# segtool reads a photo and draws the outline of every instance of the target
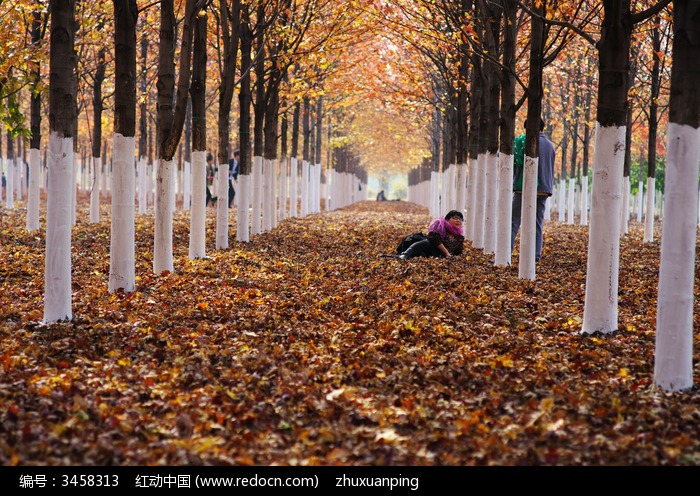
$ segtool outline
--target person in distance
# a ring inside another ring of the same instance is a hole
[[[535,258],[536,262],[541,261],[543,246],[543,232],[545,208],[547,199],[552,195],[555,157],[555,149],[553,144],[544,132],[545,126],[544,120],[540,120],[540,133],[538,139],[538,170],[536,216],[536,235]],[[515,138],[514,151],[514,180],[512,206],[511,252],[515,244],[515,240],[521,224],[522,196],[522,190],[524,171],[525,133]]]

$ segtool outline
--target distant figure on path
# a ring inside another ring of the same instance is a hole
[[[229,172],[228,183],[229,187],[228,192],[228,198],[229,208],[232,208],[234,201],[235,196],[234,181],[237,181],[239,165],[239,160],[240,154],[239,150],[235,150],[233,157],[229,161]]]
[[[544,132],[545,124],[541,119],[540,124],[538,161],[538,173],[536,219],[536,243],[535,256],[537,262],[541,260],[543,244],[543,229],[545,208],[547,199],[552,195],[553,187],[555,152],[554,146]],[[516,236],[519,230],[521,223],[522,197],[522,189],[524,170],[525,133],[515,138],[514,147],[514,178],[512,208],[511,243],[511,251],[514,247]]]
[[[213,185],[216,169],[213,163],[214,159],[212,155],[208,153],[207,157],[206,176],[206,206],[213,205],[216,201],[218,197],[212,196],[210,186]]]

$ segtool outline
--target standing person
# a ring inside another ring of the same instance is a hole
[[[541,259],[543,244],[543,229],[545,208],[547,199],[553,194],[553,184],[555,153],[554,145],[544,133],[545,124],[543,120],[540,120],[538,163],[537,203],[536,208],[536,237],[535,258],[538,263]],[[522,194],[522,187],[524,171],[525,133],[515,138],[514,147],[514,179],[512,209],[511,244],[511,251],[515,243],[515,239],[521,224]]]
[[[406,250],[397,257],[403,260],[406,260],[417,256],[449,258],[461,254],[463,250],[464,239],[462,226],[463,222],[463,214],[455,209],[446,214],[444,218],[439,218],[432,221],[428,228],[427,239],[415,242]]]
[[[216,202],[217,198],[216,196],[212,196],[210,186],[213,185],[216,169],[213,163],[214,157],[210,154],[207,155],[207,159],[206,176],[207,174],[206,183],[206,206],[212,205]]]
[[[237,181],[238,174],[240,153],[239,150],[235,150],[233,156],[229,161],[229,175],[228,182],[229,186],[228,193],[228,198],[229,208],[232,208],[234,201],[235,196],[234,181]]]

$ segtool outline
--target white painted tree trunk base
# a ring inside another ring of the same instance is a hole
[[[654,206],[655,202],[655,177],[648,177],[647,182],[646,214],[644,228],[644,242],[652,243],[654,239],[654,235],[653,231],[654,227],[655,210]]]
[[[537,194],[538,170],[538,157],[530,157],[526,155],[524,161],[523,182],[521,216],[520,235],[519,270],[519,278],[530,280],[535,280],[536,224]]]
[[[206,236],[205,232],[206,220],[206,157],[207,151],[192,151],[191,182],[190,229],[188,258],[192,260],[206,257]]]
[[[589,206],[588,199],[588,176],[584,175],[582,178],[582,185],[581,206],[580,225],[584,226],[588,226],[588,210]]]
[[[110,271],[108,286],[110,292],[120,290],[132,293],[135,289],[135,182],[134,163],[135,137],[125,137],[120,134],[113,134],[113,168],[111,178],[112,183],[111,214]]]
[[[484,219],[484,253],[495,253],[496,245],[497,214],[498,192],[498,155],[494,153],[487,153],[485,165],[485,189],[486,201]]]
[[[238,180],[239,190],[237,194],[240,194],[237,210],[237,225],[236,240],[242,242],[250,242],[250,211],[251,193],[252,179],[250,175],[246,174],[239,174]]]
[[[597,123],[595,144],[592,191],[586,284],[582,333],[610,333],[618,329],[618,294],[620,229],[622,201],[622,189],[626,127],[600,127]]]
[[[512,262],[511,232],[512,216],[513,180],[513,169],[514,155],[500,154],[498,164],[498,176],[497,180],[498,190],[497,218],[496,227],[497,231],[494,264],[496,266],[509,266]]]
[[[217,170],[218,175],[216,196],[218,197],[216,204],[216,219],[215,248],[219,250],[228,248],[229,244],[228,242],[229,230],[228,219],[229,215],[228,196],[228,173],[229,169],[228,162],[218,165]]]
[[[28,232],[38,230],[40,226],[40,197],[41,175],[40,150],[31,148],[30,150],[29,171],[29,185],[27,207],[27,220],[26,227]],[[1,187],[0,194],[1,196]]]
[[[486,193],[486,154],[483,153],[478,156],[476,163],[475,187],[474,191],[475,199],[474,204],[473,233],[473,239],[472,246],[476,249],[484,249],[484,229],[485,215]]]
[[[654,377],[655,384],[666,391],[678,391],[692,387],[693,320],[695,251],[698,195],[697,185],[700,156],[700,129],[669,122],[668,131],[667,162],[665,185],[666,204],[664,210],[660,258]]]
[[[49,180],[47,190],[47,201],[45,251],[45,285],[43,322],[48,323],[72,319],[71,254],[72,208],[73,171],[74,167],[73,138],[61,138],[56,132],[51,132],[49,139]],[[12,197],[11,187],[7,187],[8,196]]]
[[[153,271],[157,276],[165,271],[174,272],[173,249],[173,218],[175,194],[174,187],[174,179],[175,161],[171,160],[159,160],[156,173],[155,219],[154,234]]]
[[[92,157],[92,184],[90,192],[90,206],[89,219],[90,223],[99,223],[100,219],[100,189],[101,161],[101,157]]]

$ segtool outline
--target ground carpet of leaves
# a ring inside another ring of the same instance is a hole
[[[518,279],[517,252],[510,267],[494,268],[491,255],[466,245],[464,256],[453,259],[416,259],[405,261],[382,258],[408,233],[426,229],[431,219],[426,209],[410,203],[364,201],[336,211],[283,220],[274,230],[252,237],[249,243],[236,242],[233,223],[229,250],[214,250],[214,209],[208,209],[207,259],[188,261],[189,212],[174,213],[174,273],[152,274],[153,216],[136,215],[136,292],[128,294],[108,292],[110,224],[104,205],[101,222],[89,225],[87,211],[80,211],[73,232],[73,320],[43,325],[44,229],[26,233],[24,209],[2,210],[0,233],[0,463],[7,465],[415,465],[700,465],[700,395],[697,389],[668,395],[653,387],[655,323],[660,232],[653,243],[642,243],[642,227],[633,220],[620,249],[619,331],[609,335],[581,335],[589,228],[550,221],[545,226],[545,250],[534,282]]]

